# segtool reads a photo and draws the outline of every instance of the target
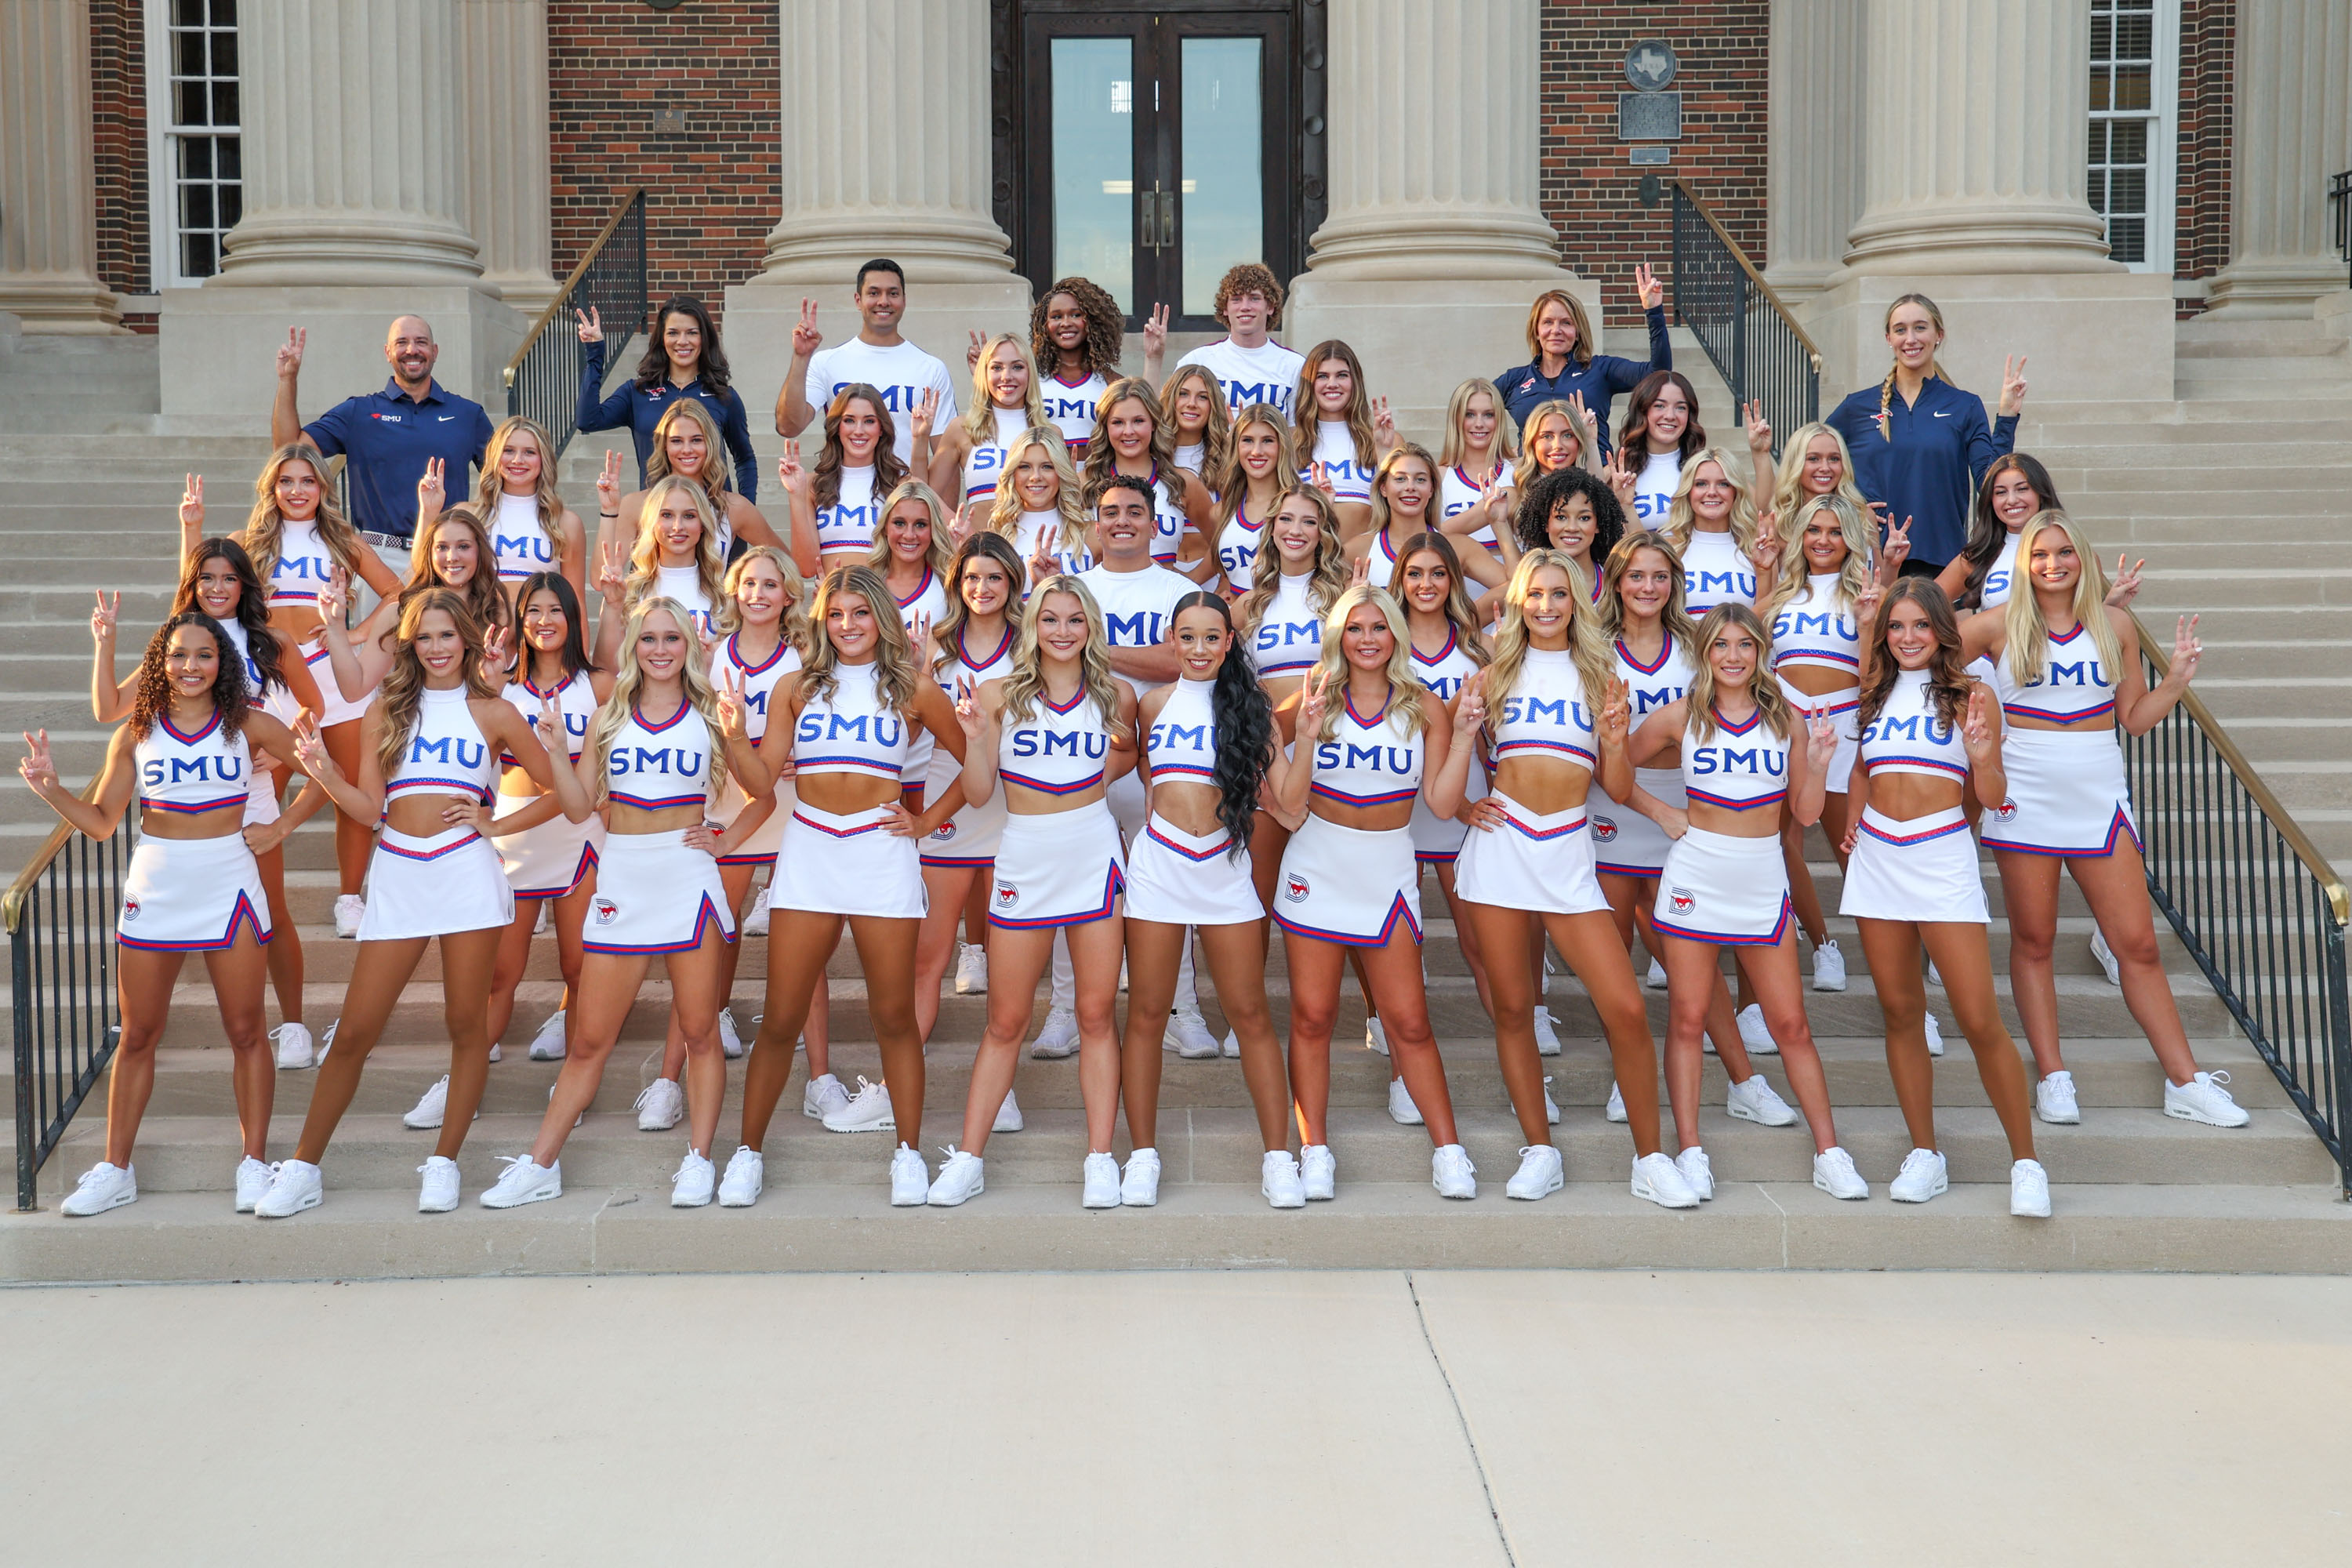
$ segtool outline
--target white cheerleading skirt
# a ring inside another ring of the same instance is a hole
[[[1402,922],[1415,943],[1423,939],[1418,871],[1409,826],[1380,831],[1355,830],[1310,815],[1286,847],[1273,909],[1274,917],[1286,932],[1349,946],[1384,946]]]
[[[1654,821],[1628,805],[1619,804],[1599,791],[1587,798],[1597,870],[1635,879],[1656,879],[1665,863],[1673,842]],[[1670,806],[1687,807],[1687,797],[1680,768],[1636,768],[1635,779],[1642,789]]]
[[[886,832],[884,806],[845,816],[826,812],[798,803],[786,824],[771,885],[770,909],[838,915],[920,920],[929,905],[915,840]]]
[[[385,826],[381,830],[368,872],[365,909],[357,935],[361,942],[404,940],[506,926],[513,920],[513,896],[499,854],[488,840],[469,827],[452,828],[427,837],[413,837]]]
[[[2100,857],[2114,854],[2119,839],[2127,836],[2136,849],[2141,846],[2118,742],[2113,730],[2070,733],[2007,728],[2002,738],[2002,761],[2008,796],[2000,809],[1985,814],[1982,824],[1983,843],[1992,848],[2065,858]]]
[[[1571,914],[1610,909],[1595,875],[1594,852],[1586,806],[1549,814],[1535,813],[1497,791],[1490,797],[1504,811],[1505,820],[1493,828],[1471,831],[1457,861],[1455,892],[1461,899],[1492,907],[1537,912]]]
[[[1791,918],[1788,879],[1779,834],[1749,839],[1692,827],[1675,842],[1661,874],[1653,922],[1663,931],[1699,942],[1727,945],[1775,946],[1786,932]]]
[[[117,938],[122,946],[142,951],[192,952],[229,948],[247,933],[265,944],[272,936],[272,925],[257,861],[240,833],[200,839],[141,838],[126,871]]]
[[[560,898],[571,892],[596,870],[606,831],[601,816],[592,814],[585,822],[575,824],[562,816],[520,832],[491,835],[514,899],[524,900]],[[542,797],[500,795],[495,798],[494,818],[510,817]]]
[[[923,865],[948,868],[982,866],[995,858],[1007,816],[1004,789],[999,786],[983,804],[964,806],[920,843],[919,857]],[[961,764],[944,749],[935,751],[925,782],[925,799],[933,801],[960,775]]]
[[[325,644],[321,642],[301,645],[305,662],[319,689],[323,710],[316,718],[321,729],[361,720],[377,693],[377,689],[371,689],[355,700],[342,697]],[[340,635],[331,629],[327,635]]]
[[[997,851],[989,905],[990,925],[1011,930],[1044,930],[1098,921],[1118,913],[1126,883],[1125,858],[1118,826],[1107,803],[1100,800],[1068,810],[1038,815],[1007,814]]]
[[[623,954],[677,952],[699,948],[714,926],[730,942],[737,933],[715,858],[704,850],[686,845],[684,829],[662,832],[607,835],[598,869],[598,884],[583,924],[583,945],[585,952]]]
[[[1424,864],[1442,864],[1454,861],[1462,850],[1468,826],[1458,819],[1439,817],[1432,811],[1423,796],[1416,795],[1409,826],[1417,860]],[[1465,805],[1485,798],[1489,791],[1484,766],[1473,761],[1464,798]]]
[[[1189,834],[1154,813],[1135,840],[1127,860],[1127,918],[1183,926],[1217,926],[1256,922],[1266,914],[1252,880],[1252,859],[1245,845],[1237,858],[1227,855],[1233,839],[1222,826],[1207,836]]]
[[[751,804],[733,789],[727,792],[731,798],[715,812],[713,818],[728,830],[721,837],[721,852],[717,858],[721,866],[772,867],[782,842],[785,826],[797,802],[789,779],[777,785],[771,813],[743,841],[736,842],[732,829]]]
[[[1962,810],[1957,806],[1925,817],[1896,821],[1865,805],[1844,880],[1839,912],[1849,917],[1923,922],[1988,923],[1989,917],[1976,843]]]
[[[1852,772],[1857,761],[1859,738],[1858,733],[1859,687],[1822,696],[1804,692],[1785,679],[1780,679],[1781,690],[1801,721],[1817,706],[1826,707],[1837,735],[1837,747],[1825,773],[1824,792],[1842,795],[1849,792]]]

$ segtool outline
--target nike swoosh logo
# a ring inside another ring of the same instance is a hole
[[[439,421],[444,423],[450,422],[457,416],[439,416]]]
[[[1937,411],[1934,416],[1937,419],[1949,416],[1950,411]]]

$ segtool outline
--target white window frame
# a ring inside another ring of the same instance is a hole
[[[2091,121],[2140,119],[2149,123],[2149,158],[2147,174],[2148,201],[2146,259],[2118,264],[2138,273],[2173,274],[2178,196],[2179,76],[2180,0],[2155,0],[2149,110],[2144,113],[2091,110]]]
[[[144,0],[142,5],[145,47],[146,145],[149,195],[149,237],[151,288],[159,292],[163,289],[197,286],[205,280],[183,275],[176,197],[177,137],[172,131],[173,106],[170,15],[173,0]],[[205,128],[210,135],[242,135],[240,126]],[[244,43],[240,11],[238,50],[241,74]]]

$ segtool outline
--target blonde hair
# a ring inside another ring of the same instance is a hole
[[[1761,618],[1769,621],[1783,608],[1810,589],[1810,570],[1804,549],[1805,525],[1813,513],[1826,511],[1837,521],[1847,552],[1835,590],[1841,609],[1853,606],[1870,576],[1870,529],[1862,511],[1834,491],[1803,502],[1783,539],[1778,574],[1771,597],[1761,611]]]
[[[499,689],[483,668],[484,625],[457,591],[436,585],[404,596],[396,626],[394,656],[376,694],[380,721],[378,760],[382,778],[389,784],[415,727],[425,685],[425,670],[413,647],[425,613],[436,609],[449,616],[466,648],[461,668],[464,688],[472,699],[488,700],[499,696]]]
[[[1038,627],[1046,597],[1056,593],[1070,595],[1080,605],[1087,625],[1087,637],[1079,657],[1080,686],[1096,706],[1107,731],[1115,740],[1125,736],[1118,714],[1118,692],[1108,658],[1105,622],[1097,602],[1077,576],[1058,573],[1034,590],[1019,618],[1015,647],[1003,689],[1003,719],[1009,723],[1025,722],[1034,716],[1035,702],[1045,690]]]
[[[472,502],[473,510],[486,521],[498,516],[504,492],[501,466],[506,448],[517,435],[528,435],[537,442],[541,470],[533,491],[536,519],[553,553],[559,557],[563,542],[560,520],[566,509],[556,488],[552,437],[539,424],[526,417],[514,415],[498,425],[486,447]]]
[[[1022,407],[1028,427],[1047,424],[1043,405],[1039,369],[1030,343],[1013,332],[1001,332],[987,341],[974,364],[971,403],[961,420],[968,437],[974,446],[996,442],[996,405],[989,386],[989,373],[997,348],[1010,343],[1029,373]]]
[[[1584,309],[1575,296],[1563,290],[1552,289],[1538,295],[1531,306],[1526,327],[1526,339],[1531,358],[1539,367],[1543,352],[1537,327],[1547,305],[1558,302],[1566,308],[1575,326],[1576,340],[1570,352],[1570,361],[1580,366],[1589,364],[1595,352],[1591,329]]]
[[[1370,605],[1381,615],[1392,636],[1392,652],[1385,672],[1391,689],[1388,701],[1391,709],[1402,697],[1405,701],[1404,733],[1409,738],[1421,733],[1426,721],[1420,700],[1425,690],[1412,667],[1409,630],[1400,604],[1382,588],[1368,584],[1347,587],[1325,616],[1320,640],[1320,649],[1314,674],[1328,693],[1342,697],[1341,704],[1327,703],[1315,740],[1331,740],[1349,689],[1349,668],[1344,650],[1346,624],[1359,605]]]
[[[1219,532],[1241,512],[1249,491],[1250,477],[1240,458],[1240,436],[1252,426],[1263,426],[1276,435],[1277,447],[1272,476],[1276,488],[1277,507],[1282,498],[1303,486],[1288,423],[1274,406],[1259,403],[1247,405],[1234,416],[1229,435],[1227,458],[1214,486],[1215,497],[1213,529]]]
[[[1890,302],[1883,319],[1882,332],[1891,330],[1893,316],[1906,304],[1916,304],[1926,312],[1940,336],[1948,331],[1940,310],[1932,300],[1921,293],[1908,291]],[[1892,363],[1880,388],[1879,410],[1874,421],[1883,440],[1892,443],[1890,409],[1899,366]],[[1931,354],[1928,366],[1928,378],[1949,381],[1938,357]]]
[[[784,601],[778,624],[781,641],[805,656],[810,632],[803,607],[808,586],[788,554],[772,545],[753,545],[729,565],[723,582],[723,596],[715,604],[714,625],[718,631],[730,635],[740,631],[744,624],[737,597],[743,576],[754,562],[767,562],[776,570],[784,588]]]
[[[1342,416],[1349,428],[1357,463],[1369,468],[1374,462],[1374,432],[1370,398],[1360,361],[1349,343],[1336,339],[1318,343],[1305,356],[1294,396],[1292,416],[1295,447],[1302,465],[1312,463],[1319,434],[1320,414],[1313,391],[1317,371],[1328,361],[1338,360],[1350,371],[1350,395]]]
[[[914,500],[926,510],[929,543],[924,563],[934,579],[945,584],[952,553],[945,503],[929,485],[918,479],[906,479],[890,491],[877,513],[873,543],[865,563],[887,580],[887,569],[893,558],[887,538],[887,520],[900,502]]]
[[[727,742],[717,718],[716,692],[710,680],[706,655],[690,613],[679,602],[666,595],[652,595],[635,604],[629,611],[611,694],[597,714],[591,728],[590,747],[602,763],[614,738],[636,712],[639,695],[646,679],[637,659],[637,645],[646,622],[654,612],[667,612],[683,635],[687,652],[679,675],[686,700],[705,724],[708,750],[708,786],[714,798],[720,794],[727,775]],[[610,766],[600,766],[595,796],[600,803],[609,798]]]
[[[1441,468],[1426,448],[1413,442],[1402,442],[1383,453],[1369,483],[1370,516],[1369,532],[1376,538],[1388,531],[1393,517],[1384,487],[1394,468],[1405,459],[1420,460],[1429,472],[1430,493],[1422,516],[1422,527],[1435,528],[1435,515],[1440,510]]]
[[[1338,533],[1336,513],[1330,498],[1308,485],[1284,493],[1273,514],[1260,523],[1262,531],[1268,529],[1283,506],[1302,498],[1314,509],[1318,523],[1307,594],[1309,605],[1326,614],[1347,590],[1350,574]],[[1253,570],[1253,586],[1234,606],[1233,617],[1244,638],[1255,633],[1281,581],[1281,557],[1269,531],[1261,533],[1262,542]]]
[[[840,659],[824,624],[834,597],[852,593],[865,599],[876,620],[878,645],[874,663],[877,700],[882,708],[905,715],[912,711],[918,693],[916,656],[886,583],[873,569],[861,563],[835,568],[822,579],[810,605],[810,645],[804,656],[800,688],[803,701],[830,700],[837,689]]]
[[[1519,449],[1512,469],[1512,488],[1525,489],[1541,472],[1535,450],[1535,438],[1547,418],[1556,415],[1565,420],[1579,446],[1576,456],[1570,468],[1586,468],[1596,454],[1594,432],[1589,421],[1580,416],[1574,405],[1560,399],[1550,399],[1533,407],[1520,431]]]
[[[2104,605],[2107,586],[2098,557],[2079,526],[2065,512],[2052,508],[2037,512],[2021,529],[2016,573],[2023,580],[2034,542],[2045,529],[2061,531],[2077,554],[2079,568],[2070,609],[2079,626],[2087,628],[2112,683],[2121,686],[2121,647]],[[2005,647],[2003,659],[2015,684],[2022,687],[2035,684],[2042,679],[2050,630],[2037,595],[2021,582],[2002,608]]]
[[[279,474],[289,462],[300,459],[311,467],[320,485],[320,498],[314,520],[319,538],[334,563],[356,579],[360,542],[352,526],[336,507],[323,457],[305,440],[278,447],[262,466],[255,483],[256,500],[237,538],[252,563],[266,593],[279,553],[285,520],[278,508],[274,489]]]
[[[1768,667],[1771,644],[1769,634],[1751,608],[1737,603],[1725,603],[1710,610],[1696,627],[1690,657],[1695,670],[1686,691],[1688,724],[1701,742],[1711,741],[1718,731],[1715,676],[1707,654],[1715,639],[1728,627],[1747,632],[1755,641],[1759,658],[1748,682],[1749,693],[1767,726],[1784,743],[1795,740],[1793,710]]]
[[[688,479],[672,470],[666,446],[673,424],[688,421],[699,426],[706,441],[702,472],[690,480],[702,488],[710,511],[720,519],[726,515],[726,498],[732,493],[730,468],[722,434],[716,421],[698,398],[689,396],[674,399],[656,424],[645,468],[647,485],[646,502],[649,506],[652,489],[662,479]],[[647,512],[640,510],[638,527],[643,531]]]
[[[1656,531],[1671,539],[1679,552],[1687,551],[1697,523],[1690,495],[1699,467],[1712,461],[1733,490],[1734,497],[1728,521],[1729,530],[1736,550],[1744,560],[1749,553],[1758,530],[1758,515],[1748,486],[1740,477],[1741,469],[1722,447],[1706,447],[1690,455],[1682,464],[1664,523]]]
[[[1202,479],[1206,482],[1212,476],[1223,477],[1231,459],[1235,424],[1222,387],[1204,365],[1180,365],[1163,383],[1160,394],[1162,410],[1171,434],[1171,451],[1178,431],[1175,406],[1176,393],[1184,383],[1194,380],[1205,387],[1210,413],[1202,432]]]
[[[1598,607],[1592,604],[1585,572],[1573,557],[1555,549],[1542,548],[1524,552],[1513,572],[1501,597],[1494,653],[1485,688],[1489,712],[1499,713],[1503,702],[1513,691],[1531,645],[1522,603],[1537,572],[1555,568],[1566,575],[1571,603],[1568,648],[1595,721],[1613,671],[1612,650]]]
[[[1489,453],[1499,460],[1497,468],[1506,468],[1519,456],[1518,430],[1495,382],[1476,376],[1459,383],[1449,399],[1439,459],[1444,468],[1458,468],[1469,456],[1465,423],[1471,397],[1482,392],[1491,398],[1497,421]]]
[[[441,512],[417,530],[412,542],[410,571],[400,595],[404,599],[432,587],[458,594],[467,603],[470,612],[484,628],[504,626],[514,618],[512,608],[499,579],[494,545],[484,521],[467,507],[452,507]],[[472,533],[478,553],[473,576],[460,588],[440,579],[432,561],[438,532],[454,527]]]
[[[1658,620],[1665,637],[1688,649],[1695,646],[1698,628],[1686,610],[1684,559],[1680,548],[1654,531],[1635,531],[1622,538],[1612,550],[1601,570],[1603,592],[1601,605],[1605,631],[1612,639],[1621,637],[1626,626],[1622,582],[1642,550],[1653,550],[1664,559],[1670,571],[1670,592]]]
[[[1788,439],[1775,477],[1772,508],[1782,518],[1790,517],[1805,498],[1803,477],[1807,450],[1813,439],[1825,435],[1835,442],[1843,470],[1839,487],[1832,492],[1867,517],[1868,502],[1856,483],[1853,459],[1843,434],[1831,425],[1817,420],[1800,427]]]
[[[625,601],[631,603],[652,594],[660,578],[661,546],[656,521],[664,499],[672,492],[685,497],[693,509],[701,531],[695,552],[695,563],[700,586],[716,617],[724,594],[724,569],[708,496],[697,482],[681,475],[671,475],[656,480],[647,489],[641,508],[637,538],[631,552],[631,568],[625,585]]]
[[[1057,483],[1055,509],[1062,520],[1058,542],[1062,551],[1077,556],[1087,552],[1088,521],[1080,491],[1079,478],[1069,458],[1067,444],[1057,428],[1043,422],[1023,432],[1005,447],[1004,462],[986,523],[988,529],[1017,543],[1019,524],[1024,510],[1014,479],[1014,469],[1032,447],[1044,451],[1053,466]]]
[[[1149,479],[1157,482],[1163,471],[1173,468],[1173,429],[1150,383],[1139,377],[1128,377],[1110,383],[1097,403],[1097,425],[1087,444],[1081,473],[1082,490],[1090,497],[1115,472],[1117,455],[1107,432],[1112,412],[1121,404],[1133,399],[1142,404],[1152,420],[1152,435],[1147,449],[1153,468]]]

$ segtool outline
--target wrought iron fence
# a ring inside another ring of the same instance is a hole
[[[2347,936],[2352,900],[2330,864],[2275,798],[2193,690],[2147,735],[2123,738],[2126,761],[2142,827],[2151,896],[2238,1024],[2336,1160],[2345,1196],[2352,1194],[2352,992],[2347,992]],[[2150,686],[2161,680],[2170,661],[2144,622],[2138,631]]]
[[[110,1060],[120,1031],[115,977],[117,913],[133,840],[132,813],[127,813],[112,836],[94,841],[62,825],[50,834],[0,901],[10,942],[17,1209],[35,1207],[38,1173]]]
[[[2335,247],[2347,264],[2347,278],[2352,278],[2352,170],[2332,175],[2329,186],[2329,198],[2333,219]]]
[[[534,322],[504,373],[509,416],[527,416],[550,432],[559,456],[577,432],[575,422],[583,346],[577,340],[573,312],[594,308],[602,318],[608,368],[621,363],[627,344],[645,325],[649,310],[646,194],[640,186],[624,197],[548,307]]]
[[[1673,184],[1673,260],[1676,320],[1690,329],[1739,405],[1761,401],[1778,442],[1820,416],[1821,353],[1738,244],[1685,182],[1675,178]]]

